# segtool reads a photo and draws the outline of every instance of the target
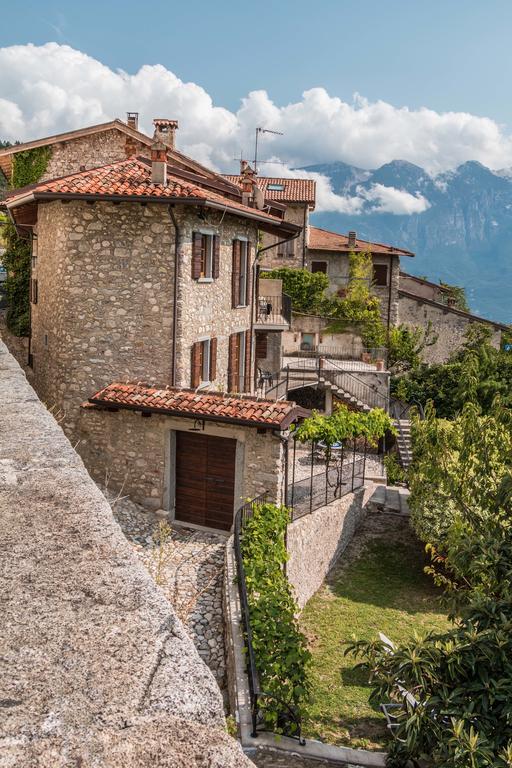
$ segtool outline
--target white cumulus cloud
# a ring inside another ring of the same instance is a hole
[[[494,169],[512,165],[512,138],[492,119],[459,112],[439,113],[426,108],[416,109],[397,107],[383,101],[371,102],[358,95],[347,101],[331,96],[322,86],[305,91],[300,101],[278,106],[264,90],[253,91],[243,98],[236,113],[216,105],[206,90],[197,84],[183,81],[162,65],[144,65],[134,74],[111,69],[95,59],[67,45],[49,43],[40,46],[29,44],[0,48],[0,139],[28,140],[124,116],[127,110],[140,112],[142,129],[151,133],[153,117],[171,117],[179,120],[178,146],[181,150],[222,171],[233,171],[233,159],[242,153],[248,158],[252,157],[255,126],[262,126],[282,132],[283,136],[263,134],[260,143],[260,158],[277,157],[282,162],[281,169],[340,160],[366,169],[375,168],[394,159],[402,159],[418,164],[432,174],[453,168],[467,160],[477,160]],[[420,195],[378,185],[353,197],[335,195],[326,176],[312,174],[317,181],[319,208],[357,215],[368,203],[378,210],[396,213],[415,213],[426,209],[428,202]]]
[[[358,187],[358,194],[367,201],[371,203],[371,209],[376,212],[407,215],[421,213],[430,208],[430,203],[423,195],[418,192],[412,194],[404,190],[386,186],[379,183],[375,183],[368,189]]]

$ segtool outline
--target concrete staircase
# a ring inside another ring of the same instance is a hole
[[[388,513],[406,516],[410,515],[408,503],[408,499],[410,492],[407,488],[401,487],[389,487],[382,485],[378,485],[367,503],[367,507],[370,512],[379,513]]]
[[[351,407],[355,408],[360,411],[367,413],[372,410],[370,406],[360,400],[356,397],[335,384],[335,383],[320,377],[318,382],[327,390],[331,391],[336,400]]]
[[[398,455],[401,466],[406,470],[410,466],[412,459],[411,425],[411,422],[407,419],[399,419],[394,422],[394,424],[398,431],[397,442]]]

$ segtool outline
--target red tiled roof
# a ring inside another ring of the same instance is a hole
[[[267,401],[248,396],[236,397],[228,394],[201,392],[184,389],[151,387],[141,384],[112,383],[89,398],[89,403],[96,405],[147,411],[182,417],[238,423],[250,426],[283,430],[299,418],[307,416],[309,412],[293,403],[286,401]]]
[[[256,176],[255,180],[267,199],[275,201],[285,202],[301,202],[306,203],[311,206],[315,206],[316,196],[316,182],[310,179],[286,178],[262,177]],[[240,175],[224,175],[226,179],[237,186],[241,186]],[[268,189],[269,185],[281,185],[285,188],[281,190],[272,189]]]
[[[274,223],[281,223],[281,219],[254,208],[248,207],[237,201],[175,175],[169,170],[167,186],[151,183],[151,164],[146,158],[130,158],[97,168],[83,171],[30,186],[21,190],[14,190],[6,196],[6,203],[11,205],[20,200],[29,202],[33,199],[49,197],[81,196],[103,198],[114,198],[188,199],[208,202],[217,205],[224,205],[237,211]]]
[[[357,239],[355,247],[349,245],[348,235],[345,235],[311,226],[309,227],[308,246],[309,250],[323,250],[345,252],[369,251],[373,254],[382,254],[413,257],[415,254],[407,250],[394,247],[394,246]]]

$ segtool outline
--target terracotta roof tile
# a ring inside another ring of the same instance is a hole
[[[314,226],[310,226],[308,234],[308,248],[311,250],[323,250],[344,252],[359,251],[369,251],[373,254],[382,254],[404,256],[415,256],[412,252],[389,245],[357,239],[355,247],[349,246],[348,235],[325,230]]]
[[[151,387],[141,384],[126,384],[115,382],[110,384],[89,398],[89,404],[136,410],[147,410],[158,413],[177,416],[218,421],[227,421],[257,427],[282,430],[287,428],[292,422],[309,414],[306,410],[289,401],[275,401],[261,400],[248,396],[237,397],[229,394],[202,392],[185,389]]]
[[[316,182],[310,179],[263,177],[256,176],[255,180],[267,199],[284,203],[289,202],[301,202],[306,203],[311,206],[315,206],[316,196]],[[226,179],[237,186],[241,186],[240,175],[224,175]],[[284,189],[272,189],[273,186],[282,186]]]
[[[77,195],[101,197],[148,198],[165,200],[170,199],[195,199],[226,206],[237,211],[249,213],[253,216],[272,222],[280,223],[282,219],[254,208],[249,207],[227,196],[203,187],[169,172],[167,178],[167,185],[155,184],[151,182],[151,163],[144,158],[132,158],[32,185],[22,190],[14,190],[6,196],[6,202],[12,204],[19,198],[25,197],[29,192],[37,197],[67,195]]]

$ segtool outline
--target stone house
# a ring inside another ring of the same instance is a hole
[[[269,248],[261,254],[260,267],[273,268],[285,266],[300,268],[306,266],[307,246],[307,236],[309,225],[309,214],[314,211],[316,200],[316,182],[310,179],[265,177],[256,175],[245,161],[241,161],[241,175],[228,175],[224,177],[232,183],[243,187],[244,180],[248,180],[260,190],[265,200],[283,207],[285,220],[296,225],[300,228],[295,238],[282,243],[277,236],[266,233],[262,233],[261,239],[262,249]]]
[[[289,425],[305,413],[290,402],[273,403],[254,399],[254,333],[258,321],[254,312],[258,232],[264,232],[283,240],[296,236],[300,227],[284,220],[283,207],[268,201],[265,206],[213,172],[193,172],[157,137],[150,150],[151,159],[138,155],[10,192],[6,200],[7,210],[20,231],[32,240],[31,325],[29,356],[34,385],[41,399],[53,410],[95,478],[153,508],[165,508],[178,520],[210,527],[231,528],[233,512],[245,498],[266,492],[278,501],[283,495],[284,440]],[[275,330],[278,334],[280,317],[274,317]]]
[[[424,361],[430,364],[444,362],[465,343],[466,332],[472,324],[481,324],[490,328],[492,332],[491,342],[496,349],[501,345],[502,333],[509,329],[505,325],[457,308],[452,301],[450,292],[435,283],[400,272],[400,280],[398,294],[399,322],[412,327],[431,328],[436,340],[433,344],[425,348],[422,354]]]

